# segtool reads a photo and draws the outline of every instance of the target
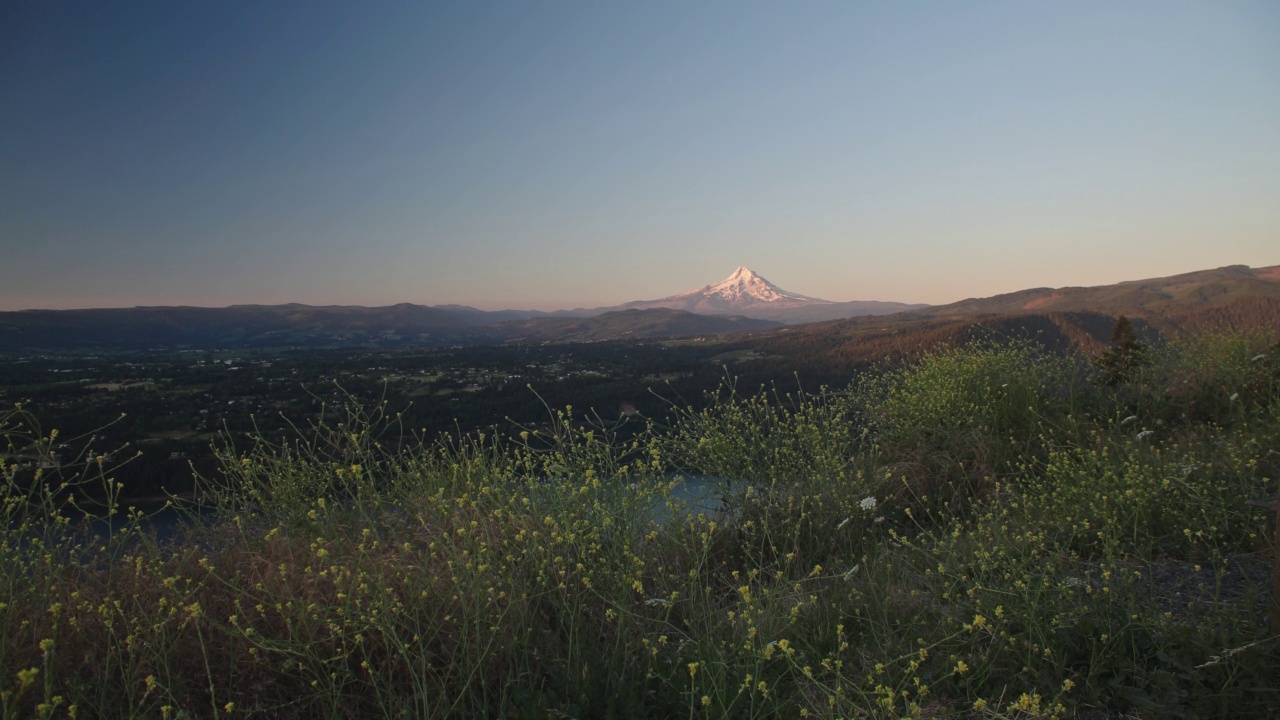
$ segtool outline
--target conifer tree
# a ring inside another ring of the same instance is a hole
[[[1122,348],[1127,351],[1131,351],[1138,347],[1136,336],[1131,323],[1124,314],[1118,316],[1111,335],[1110,341],[1114,347]]]
[[[1137,339],[1132,324],[1124,314],[1118,316],[1110,337],[1111,347],[1098,358],[1096,364],[1103,374],[1104,381],[1111,385],[1128,382],[1133,379],[1136,370],[1146,363],[1145,348]]]

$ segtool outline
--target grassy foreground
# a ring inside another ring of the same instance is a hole
[[[817,396],[743,392],[727,385],[707,410],[675,409],[676,420],[625,442],[556,413],[549,427],[503,439],[476,435],[430,446],[389,441],[397,423],[378,412],[315,428],[290,445],[223,449],[224,478],[204,490],[216,512],[193,515],[179,541],[158,541],[141,513],[116,506],[110,459],[92,452],[58,469],[39,467],[59,441],[18,408],[0,417],[7,455],[0,539],[0,717],[264,717],[689,717],[794,718],[1276,717],[1280,712],[1280,641],[1268,627],[1274,515],[1258,504],[1274,499],[1280,468],[1280,359],[1273,336],[1201,335],[1104,368],[1018,344],[940,350]],[[673,498],[674,472],[727,478],[720,509],[684,507]],[[105,495],[112,528],[92,530],[84,518]]]

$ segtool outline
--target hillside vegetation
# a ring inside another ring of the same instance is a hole
[[[108,521],[85,520],[84,488],[113,484],[111,462],[97,455],[57,470],[39,468],[59,439],[18,408],[0,418],[8,446],[0,549],[0,716],[9,717],[651,717],[820,718],[1275,717],[1280,713],[1280,641],[1268,625],[1275,517],[1263,504],[1276,496],[1280,459],[1280,349],[1267,333],[1201,333],[1157,347],[1118,343],[1097,362],[1023,342],[941,345],[855,378],[847,387],[800,395],[727,383],[706,409],[674,408],[674,419],[620,442],[610,428],[571,422],[572,410],[552,413],[552,427],[502,438],[473,435],[412,447],[377,406],[340,423],[304,430],[290,443],[221,448],[222,475],[204,485],[205,510],[192,513],[177,539],[160,540],[141,512],[108,506]],[[681,502],[682,473],[719,478],[719,503]]]
[[[1150,318],[1168,327],[1178,327],[1177,318],[1204,310],[1227,308],[1245,300],[1248,306],[1280,308],[1280,266],[1253,268],[1237,265],[1164,277],[1121,282],[1111,285],[1091,287],[1038,288],[985,298],[971,299],[918,311],[923,316],[1003,314],[1027,312],[1074,312],[1085,311],[1134,315]]]
[[[1143,339],[1150,340],[1224,328],[1280,328],[1280,266],[1257,268],[1230,266],[1222,268],[1096,287],[1037,288],[880,317],[860,317],[759,332],[749,343],[767,353],[787,356],[788,362],[801,363],[802,373],[817,374],[834,367],[848,372],[883,358],[909,357],[940,344],[960,344],[977,339],[1032,339],[1054,351],[1078,350],[1090,355],[1102,351],[1118,314],[1131,318]]]

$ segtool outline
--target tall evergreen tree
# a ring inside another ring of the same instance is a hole
[[[1124,314],[1118,316],[1111,335],[1110,341],[1112,346],[1130,352],[1139,347],[1132,324]]]
[[[1137,339],[1133,326],[1129,319],[1123,314],[1118,316],[1111,335],[1111,347],[1098,358],[1096,364],[1102,372],[1105,382],[1114,385],[1130,381],[1138,368],[1145,364],[1145,348]]]

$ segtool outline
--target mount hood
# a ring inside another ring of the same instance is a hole
[[[710,315],[739,315],[751,318],[791,323],[802,323],[870,315],[882,315],[922,308],[928,306],[891,302],[867,301],[835,302],[803,295],[783,289],[744,266],[740,266],[724,280],[683,293],[651,301],[637,301],[622,305],[617,309],[642,309],[665,308]]]

